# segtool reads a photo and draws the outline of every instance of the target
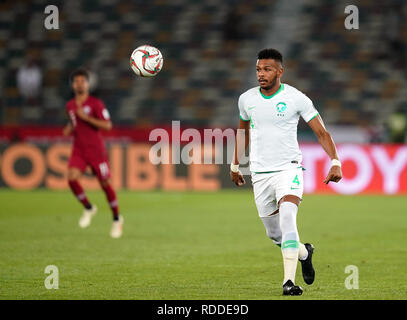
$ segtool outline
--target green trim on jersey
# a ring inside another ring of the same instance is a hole
[[[240,114],[239,117],[242,121],[243,121],[247,122],[251,120],[250,119],[248,120],[243,119]]]
[[[276,95],[283,90],[284,90],[284,84],[281,84],[279,88],[275,93],[270,96],[268,96],[264,95],[261,91],[261,89],[259,86],[259,91],[262,97],[266,99],[270,99],[274,97]]]
[[[249,119],[250,123],[250,127],[253,128],[254,128],[254,124],[252,120],[252,118],[250,115]]]
[[[319,115],[319,113],[318,113],[309,120],[308,119],[308,123],[310,121]]]
[[[262,174],[273,173],[280,172],[283,170],[278,170],[276,171],[259,172],[253,172],[257,174]]]
[[[259,172],[253,172],[257,174],[261,174],[274,173],[284,171],[282,170],[278,170],[276,171]],[[302,168],[302,170],[304,170],[306,169],[301,166],[300,166],[296,168]]]

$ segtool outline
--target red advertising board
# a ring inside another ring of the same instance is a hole
[[[350,144],[337,144],[338,152],[342,164],[343,178],[339,183],[322,184],[330,166],[330,160],[318,143],[304,143],[300,145],[303,154],[304,180],[304,192],[308,194],[312,193],[367,194],[407,194],[407,145],[374,144],[370,145]],[[142,190],[160,189],[167,190],[215,190],[234,187],[229,178],[226,156],[223,164],[155,165],[147,160],[152,143],[147,140],[152,129],[125,129],[121,128],[110,133],[107,138],[110,158],[113,183],[117,189]],[[61,138],[61,128],[39,130],[38,128],[0,128],[0,187],[7,187],[17,189],[34,189],[40,187],[52,189],[64,189],[68,187],[66,181],[67,162],[70,152],[70,140]],[[92,188],[98,188],[97,180],[87,176],[83,178],[86,185]],[[226,143],[223,148],[226,155]],[[17,144],[11,141],[18,140]]]
[[[303,165],[306,169],[304,172],[304,181],[305,193],[324,193],[328,192],[344,194],[371,193],[394,194],[407,194],[407,146],[403,145],[369,145],[341,144],[337,146],[340,159],[342,163],[343,179],[338,183],[329,183],[328,187],[322,183],[330,165],[330,161],[319,144],[302,144],[301,148],[303,155]]]

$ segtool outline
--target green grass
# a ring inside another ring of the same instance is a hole
[[[102,192],[89,192],[89,198],[100,207],[89,229],[82,230],[77,225],[81,207],[70,193],[45,191],[21,192],[2,190],[0,194],[0,299],[407,299],[407,264],[406,231],[407,222],[406,197],[386,196],[306,196],[300,208],[298,219],[300,237],[305,242],[312,242],[316,247],[314,262],[317,274],[315,283],[308,287],[302,280],[300,266],[297,270],[297,281],[305,290],[302,297],[281,297],[282,267],[281,251],[267,238],[255,208],[252,192],[241,190],[205,193],[119,192],[119,201],[125,220],[124,238],[114,240],[109,237],[111,216]],[[44,288],[45,267],[52,264],[59,268],[59,290],[48,290]],[[356,265],[359,269],[359,290],[347,290],[344,285],[347,275],[344,271],[347,265]]]

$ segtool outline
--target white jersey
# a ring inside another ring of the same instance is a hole
[[[319,114],[313,105],[312,101],[304,94],[292,86],[282,83],[279,89],[273,96],[266,96],[261,93],[259,86],[248,90],[240,96],[238,102],[240,117],[243,121],[250,121],[250,168],[251,172],[267,172],[291,169],[301,166],[302,156],[297,139],[297,127],[300,115],[307,123]]]

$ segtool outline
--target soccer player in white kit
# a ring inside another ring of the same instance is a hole
[[[231,164],[230,176],[233,182],[238,186],[244,185],[245,181],[243,176],[239,169],[239,162],[250,142],[250,168],[256,206],[260,217],[265,227],[267,236],[277,245],[281,247],[284,268],[283,295],[301,295],[303,291],[300,286],[295,285],[295,277],[298,260],[301,262],[304,281],[308,284],[314,283],[315,273],[312,263],[312,258],[314,246],[308,243],[304,244],[300,242],[296,221],[297,210],[303,196],[303,169],[301,165],[302,156],[297,139],[297,127],[300,116],[306,121],[316,135],[319,142],[332,161],[331,167],[324,183],[337,182],[342,178],[341,166],[335,145],[318,112],[309,98],[297,89],[280,81],[283,73],[283,58],[280,52],[274,49],[265,49],[259,52],[256,67],[257,78],[260,86],[247,90],[239,98],[238,104],[240,116],[239,128],[236,140],[234,159]]]

